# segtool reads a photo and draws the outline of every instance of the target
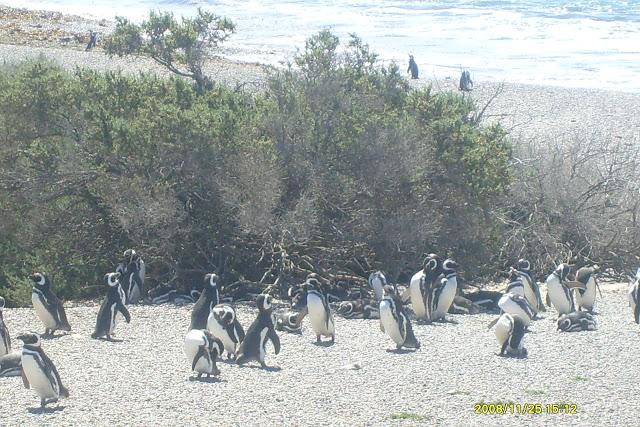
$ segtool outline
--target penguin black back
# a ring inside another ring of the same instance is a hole
[[[207,329],[207,322],[210,312],[219,302],[219,293],[217,285],[218,277],[215,273],[210,273],[204,276],[204,286],[203,291],[194,306],[191,316],[191,322],[189,330],[196,329]]]

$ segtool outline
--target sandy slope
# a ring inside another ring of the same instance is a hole
[[[65,409],[42,415],[29,411],[40,403],[33,391],[24,389],[19,377],[0,380],[1,425],[90,425],[159,425],[177,422],[187,425],[408,425],[423,423],[449,425],[520,425],[527,422],[542,425],[590,424],[595,425],[631,425],[636,422],[635,391],[640,378],[635,351],[640,345],[640,327],[633,322],[626,298],[626,285],[605,285],[604,300],[598,304],[598,332],[557,333],[552,313],[536,323],[524,340],[530,356],[525,361],[495,357],[496,346],[492,332],[485,329],[492,315],[452,316],[457,324],[417,325],[414,329],[424,348],[414,353],[398,354],[386,350],[393,347],[390,339],[379,331],[377,320],[337,320],[337,342],[331,347],[318,347],[306,321],[303,335],[281,334],[282,352],[278,355],[269,354],[267,363],[282,368],[273,372],[221,362],[219,383],[189,382],[189,366],[181,347],[189,320],[190,306],[139,306],[131,308],[132,324],[119,327],[120,344],[91,340],[97,305],[71,307],[67,312],[74,331],[70,335],[44,342],[44,348],[57,365],[63,381],[71,391],[71,398],[62,402]],[[474,403],[508,401],[516,403],[576,403],[578,415],[475,415]],[[24,330],[42,329],[31,309],[7,309],[4,317],[13,336]],[[240,319],[246,328],[256,312],[254,307],[240,306]]]

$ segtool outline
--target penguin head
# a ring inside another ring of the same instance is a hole
[[[205,283],[205,287],[210,287],[214,288],[217,287],[218,275],[214,273],[208,273],[210,274],[206,274],[204,279]]]
[[[109,273],[105,274],[104,279],[105,284],[111,287],[117,286],[119,282],[119,279],[121,276],[119,272],[112,272],[114,273]]]
[[[2,311],[2,310],[5,306],[5,300],[4,298],[0,296],[0,311]]]
[[[564,331],[568,330],[571,326],[572,324],[572,320],[568,315],[564,314],[558,318],[557,325],[557,330],[561,330]]]
[[[289,295],[291,299],[291,305],[292,309],[297,310],[301,310],[305,307],[307,302],[306,295],[307,293],[303,284],[302,286],[298,285],[299,286],[294,286],[289,289]]]
[[[272,307],[272,300],[271,296],[263,294],[260,294],[257,298],[256,303],[258,308],[260,312],[267,312],[271,311]]]
[[[305,283],[305,287],[307,292],[311,291],[315,291],[322,292],[322,285],[315,277],[311,277],[307,279]]]
[[[531,265],[529,261],[525,259],[522,258],[518,260],[516,266],[518,270],[527,271],[528,273],[531,269]]]
[[[393,286],[389,285],[385,285],[383,288],[383,293],[385,297],[390,297],[397,296],[397,292],[395,288]]]
[[[235,314],[232,308],[222,304],[220,304],[215,306],[212,310],[213,315],[216,320],[221,324],[227,325],[232,324],[235,320]]]
[[[434,274],[438,274],[441,267],[441,263],[440,259],[437,254],[430,253],[425,257],[423,264],[423,270],[426,275],[430,273]]]
[[[123,254],[124,261],[127,265],[128,264],[134,261],[139,257],[134,249],[127,249]]]
[[[555,269],[554,273],[559,277],[561,281],[564,281],[567,277],[570,271],[570,265],[566,263],[562,263]]]
[[[444,274],[448,274],[455,273],[457,269],[460,266],[452,259],[450,258],[445,260],[442,266]]]
[[[41,344],[39,335],[38,335],[34,333],[28,333],[20,335],[16,338],[20,340],[26,345],[30,345],[39,347]]]
[[[41,288],[43,288],[47,286],[49,281],[45,273],[43,272],[41,273],[37,272],[30,276],[31,280],[33,281],[35,286],[37,286]]]
[[[509,278],[510,282],[517,282],[521,281],[521,278],[518,271],[512,267],[511,267],[509,271]]]

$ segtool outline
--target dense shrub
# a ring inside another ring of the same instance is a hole
[[[503,225],[490,212],[511,184],[511,149],[500,126],[483,127],[471,120],[474,108],[470,101],[455,94],[410,89],[395,65],[381,66],[372,52],[354,35],[344,47],[327,31],[312,37],[288,68],[273,72],[265,92],[246,93],[219,86],[202,92],[185,80],[143,74],[135,76],[79,70],[71,74],[43,60],[0,69],[0,185],[0,291],[14,304],[24,303],[28,292],[27,274],[38,269],[51,274],[62,298],[96,296],[103,273],[111,270],[124,248],[135,247],[147,261],[150,285],[170,282],[191,288],[206,271],[218,271],[227,285],[297,281],[312,269],[327,278],[360,281],[374,268],[384,268],[396,279],[416,270],[425,251],[454,256],[466,267],[482,273],[493,267]]]

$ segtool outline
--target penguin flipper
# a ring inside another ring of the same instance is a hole
[[[125,305],[121,303],[118,303],[117,306],[119,312],[124,316],[127,323],[130,323],[131,319],[130,313],[129,312]]]
[[[494,319],[494,320],[490,322],[487,328],[487,330],[491,329],[498,321],[500,317],[500,316]]]
[[[381,320],[379,324],[380,326],[380,330],[384,333],[385,333],[385,329],[383,324]]]
[[[196,365],[200,358],[206,356],[207,354],[206,349],[204,345],[200,345],[198,351],[194,357],[192,363],[192,371],[196,371],[195,370]]]
[[[274,347],[274,351],[276,355],[279,354],[280,350],[280,340],[274,328],[269,328],[268,335],[269,338],[272,342]]]
[[[24,371],[25,370],[21,370],[21,375],[24,387],[27,389],[30,389],[30,384],[28,380]]]

